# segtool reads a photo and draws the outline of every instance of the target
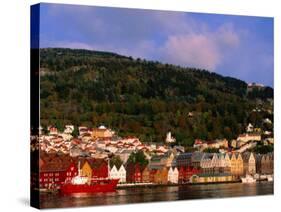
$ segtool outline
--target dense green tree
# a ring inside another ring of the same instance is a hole
[[[143,152],[144,151],[139,151],[131,153],[128,159],[127,163],[140,164],[142,166],[146,166],[148,163],[148,161],[146,157]]]
[[[119,156],[112,156],[114,157],[110,158],[110,166],[111,168],[115,165],[117,169],[119,169],[123,163],[123,162]]]

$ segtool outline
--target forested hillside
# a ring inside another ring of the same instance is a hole
[[[84,125],[91,127],[103,124],[116,130],[119,135],[136,135],[144,142],[162,142],[167,132],[171,131],[176,138],[178,143],[188,146],[192,145],[195,138],[210,139],[223,138],[232,139],[244,131],[245,127],[249,121],[257,125],[262,125],[262,118],[268,117],[272,120],[272,115],[265,111],[253,114],[252,110],[257,106],[257,101],[264,108],[272,109],[267,100],[273,97],[273,88],[265,88],[264,91],[255,92],[254,95],[247,91],[247,84],[240,80],[223,76],[203,70],[192,69],[122,56],[112,53],[83,50],[59,49],[40,49],[41,99],[41,123],[43,127],[52,124],[61,129],[65,124]]]

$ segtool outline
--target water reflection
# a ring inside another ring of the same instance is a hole
[[[261,182],[254,184],[243,184],[239,183],[225,184],[194,185],[159,187],[147,188],[135,188],[121,189],[114,192],[107,193],[87,194],[82,195],[66,196],[58,194],[41,194],[40,198],[42,204],[42,208],[79,207],[83,206],[100,205],[122,204],[135,203],[148,202],[163,201],[184,200],[191,199],[216,198],[246,196],[261,195],[273,194],[273,182]]]

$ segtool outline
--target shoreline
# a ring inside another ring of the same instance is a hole
[[[186,183],[168,184],[142,184],[124,185],[120,186],[117,185],[116,189],[131,188],[138,188],[142,187],[144,188],[161,187],[171,187],[182,186],[199,185],[217,184],[223,184],[238,183],[242,183],[241,180],[234,180],[236,181],[231,181],[217,182],[213,182],[195,183]]]
[[[143,183],[137,184],[128,184],[130,185],[123,184],[117,185],[116,190],[128,189],[135,188],[146,188],[165,187],[179,187],[183,186],[202,185],[209,185],[220,184],[224,184],[241,183],[242,185],[242,181],[240,180],[236,180],[232,181],[216,182],[192,183],[186,183],[168,184],[151,184],[153,183],[147,184],[141,184]],[[53,193],[57,193],[60,191],[58,190],[41,190],[40,193],[44,193],[44,194],[48,193],[52,194]],[[251,183],[254,184],[264,182],[274,183],[274,181],[268,181],[265,179],[259,179],[261,180],[257,180],[255,183]],[[248,183],[243,183],[246,184]]]
[[[242,182],[239,178],[239,180],[228,181],[216,182],[212,182],[194,183],[189,183],[191,182],[186,183],[168,184],[139,184],[127,185],[123,184],[117,185],[116,189],[130,188],[134,188],[138,187],[138,188],[142,187],[145,188],[160,187],[177,186],[184,186],[197,185],[201,185],[218,184],[225,184],[238,183],[242,183]],[[254,183],[265,182],[271,182],[264,179],[259,179],[261,180],[258,180]],[[246,182],[245,184],[247,184]],[[120,186],[121,185],[123,186]]]

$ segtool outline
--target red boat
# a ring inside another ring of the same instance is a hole
[[[86,176],[82,176],[81,174],[81,170],[79,168],[78,175],[74,177],[69,181],[64,183],[61,187],[60,189],[63,194],[85,193],[109,192],[114,192],[116,189],[117,184],[119,180],[120,179],[95,178],[91,179]]]

